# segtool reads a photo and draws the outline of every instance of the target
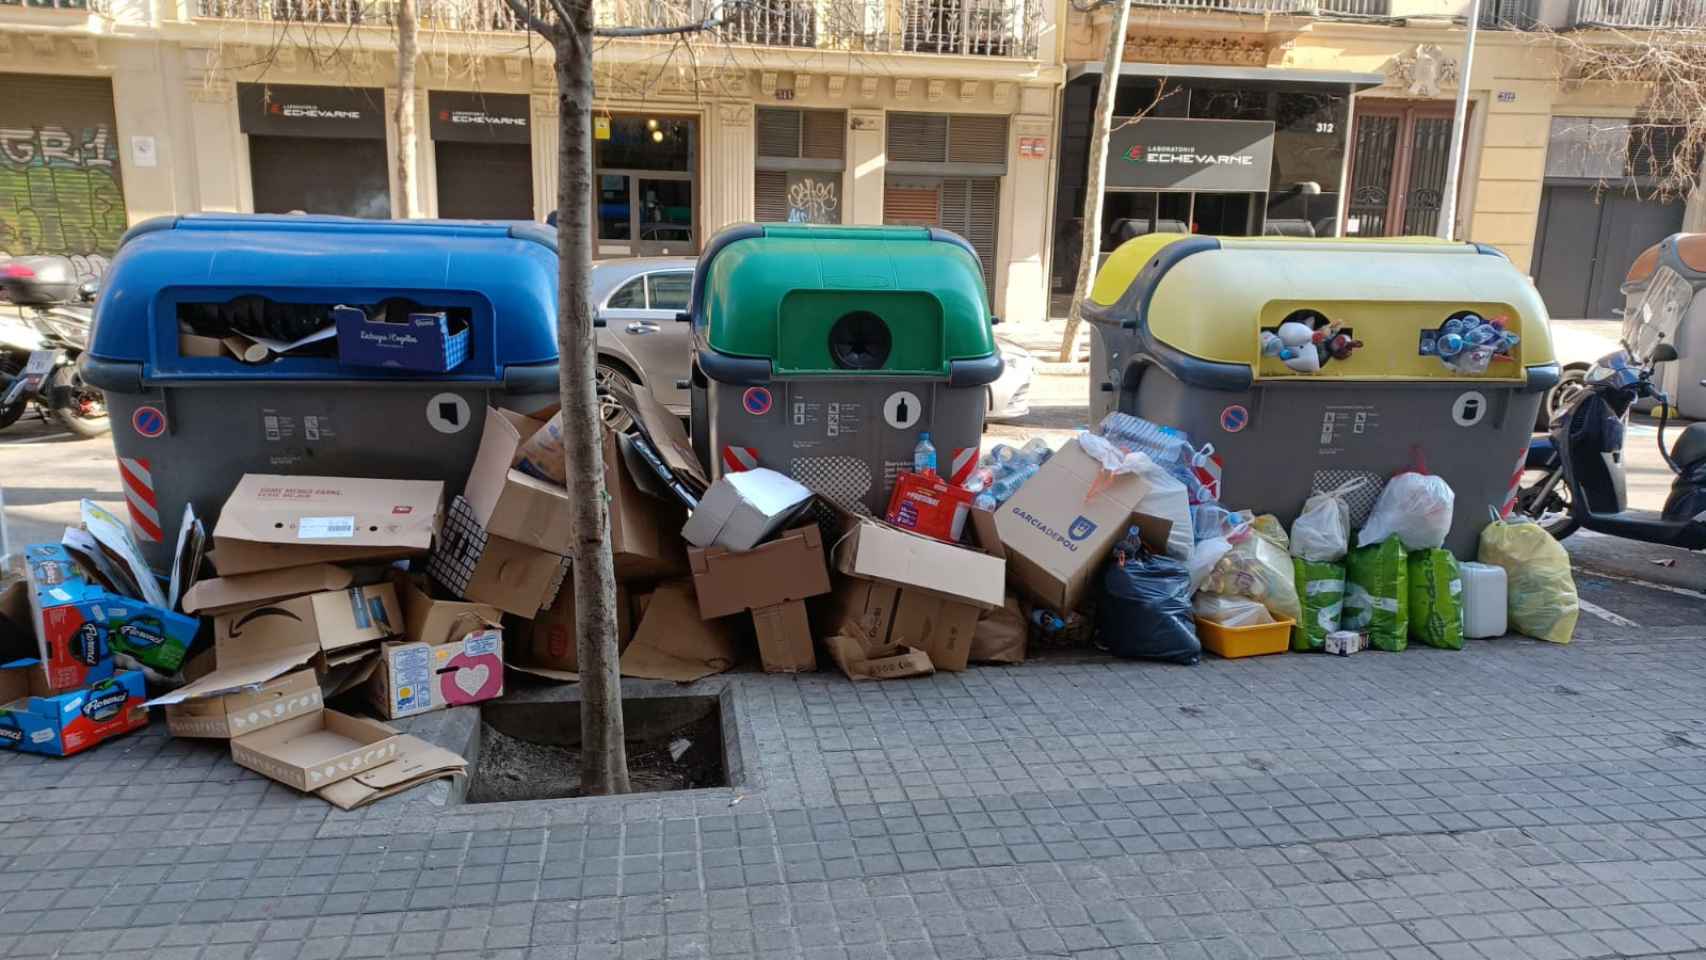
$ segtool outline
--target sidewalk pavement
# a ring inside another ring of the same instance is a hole
[[[753,957],[851,960],[988,957],[1591,957],[1681,955],[1706,948],[1706,623],[1698,599],[1584,576],[1582,593],[1625,622],[1585,615],[1577,643],[1563,648],[1519,639],[1472,642],[1467,650],[1273,657],[1181,667],[1074,655],[916,680],[854,684],[838,675],[729,674],[688,687],[636,684],[629,693],[722,694],[736,713],[739,770],[734,788],[592,800],[463,805],[441,784],[347,814],[232,765],[222,743],[170,740],[160,724],[71,759],[0,757],[0,957],[298,958],[397,957],[574,958]],[[466,750],[476,723],[469,707],[403,723],[418,734]],[[519,695],[561,698],[559,687]]]

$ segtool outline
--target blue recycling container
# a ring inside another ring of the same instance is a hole
[[[375,221],[343,217],[216,215],[157,218],[133,227],[121,241],[98,299],[82,376],[107,394],[115,450],[133,529],[156,569],[168,568],[186,503],[211,527],[229,491],[245,472],[441,480],[448,496],[460,491],[475,454],[488,405],[534,412],[555,404],[558,396],[556,332],[558,261],[551,231],[528,223],[448,221]],[[380,314],[443,313],[465,342],[465,354],[448,373],[340,363],[333,311],[342,305]]]

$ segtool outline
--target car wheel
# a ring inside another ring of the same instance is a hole
[[[1548,430],[1553,419],[1573,402],[1583,389],[1587,369],[1574,367],[1563,370],[1559,380],[1544,396],[1537,416],[1536,432],[1544,432]]]
[[[619,433],[625,432],[633,426],[633,420],[626,410],[610,396],[605,388],[611,386],[621,387],[631,392],[638,388],[626,371],[600,360],[596,366],[596,382],[599,389],[599,399],[601,416],[606,424]]]

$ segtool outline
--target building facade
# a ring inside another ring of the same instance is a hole
[[[396,41],[388,4],[361,0],[51,0],[0,6],[0,253],[50,252],[109,257],[126,225],[153,215],[199,211],[339,213],[347,215],[543,219],[556,208],[558,140],[553,53],[497,0],[422,0],[416,102],[417,176],[405,191],[398,183]],[[917,223],[945,226],[968,237],[983,263],[995,311],[1006,316],[1040,316],[1061,52],[1054,5],[1036,0],[772,0],[731,14],[714,30],[691,39],[601,40],[595,58],[594,203],[599,256],[692,255],[717,228],[752,219],[860,224]],[[639,26],[690,22],[704,15],[694,0],[611,0],[597,8],[600,24]]]
[[[1456,235],[1497,246],[1534,275],[1556,316],[1606,315],[1631,252],[1681,223],[1681,203],[1661,203],[1644,190],[1626,128],[1639,114],[1643,90],[1577,84],[1547,35],[1521,27],[1654,26],[1670,7],[1595,0],[1489,0],[1471,76],[1462,77],[1466,0],[1140,0],[1127,32],[1100,230],[1104,250],[1142,232],[1375,236],[1437,231],[1458,85],[1470,86]],[[423,0],[415,112],[417,175],[405,190],[398,182],[396,39],[385,0],[0,0],[0,254],[71,253],[98,267],[128,224],[156,215],[200,211],[321,212],[351,215],[543,219],[556,207],[558,140],[552,52],[497,0]],[[997,314],[1022,322],[1057,313],[1077,271],[1092,112],[1107,38],[1108,10],[1081,11],[1066,0],[763,0],[692,40],[601,40],[597,49],[593,188],[598,256],[693,255],[716,229],[742,220],[935,224],[963,233],[980,254]],[[645,26],[694,20],[705,0],[600,0],[600,23]]]

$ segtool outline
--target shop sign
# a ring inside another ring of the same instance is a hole
[[[238,84],[239,125],[244,134],[328,138],[384,139],[386,130],[383,91],[377,88],[355,88],[327,86],[266,84]]]
[[[1234,121],[1167,118],[1147,118],[1120,128],[1110,134],[1106,175],[1108,187],[1262,192],[1270,188],[1274,123],[1267,121]]]
[[[434,141],[529,144],[530,140],[530,98],[520,94],[488,94],[464,92],[433,91],[429,94],[430,134]]]

